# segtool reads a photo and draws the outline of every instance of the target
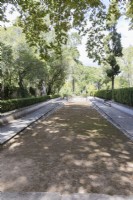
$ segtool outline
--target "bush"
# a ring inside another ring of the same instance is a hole
[[[28,98],[17,99],[5,100],[0,100],[0,112],[5,112],[20,108],[32,105],[36,103],[42,102],[47,100],[50,99],[50,96],[44,96],[42,97],[38,97],[34,98],[36,97]]]
[[[91,90],[93,91],[89,91],[89,95],[91,96],[95,96],[95,92],[98,90]]]
[[[55,95],[51,95],[50,98],[53,98],[51,99],[62,97],[58,94],[53,94]]]
[[[112,91],[110,90],[100,90],[92,92],[93,96],[105,99],[110,100],[112,99]]]
[[[133,106],[133,88],[122,88],[120,89],[114,89],[113,93],[113,97],[114,101],[124,104],[131,106]]]
[[[120,103],[125,104],[129,106],[133,106],[133,88],[121,88],[119,89],[114,89],[113,91],[113,100]],[[112,99],[112,91],[110,90],[101,90],[97,91],[93,91],[89,94],[92,96],[93,96],[105,99],[110,100]]]
[[[32,96],[36,96],[36,89],[32,87],[31,88],[30,86],[29,91]]]

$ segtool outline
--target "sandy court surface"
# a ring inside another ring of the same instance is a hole
[[[0,179],[0,191],[19,192],[50,192],[73,193],[101,193],[115,195],[113,194],[122,195],[129,195],[133,194],[133,143],[122,133],[101,117],[99,113],[95,110],[86,102],[75,102],[77,103],[67,102],[64,107],[57,111],[46,119],[42,119],[23,131],[23,134],[17,136],[4,145],[0,147],[0,170],[1,174]]]

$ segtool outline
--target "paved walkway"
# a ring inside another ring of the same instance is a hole
[[[118,128],[132,140],[133,140],[133,115],[126,113],[122,111],[122,107],[121,110],[115,108],[109,105],[108,104],[98,100],[94,98],[90,98],[90,100],[93,104],[95,109],[101,113],[105,118]],[[125,107],[123,104],[123,109],[124,111]]]
[[[55,111],[55,110],[59,108],[63,105],[62,102],[63,101],[54,101],[54,99],[52,103],[52,101],[46,103],[46,106],[44,103],[44,106],[35,111],[28,114],[23,117],[20,118],[12,121],[9,123],[5,125],[1,125],[0,128],[0,144],[2,144],[4,143],[13,137],[17,134],[22,131],[31,124],[39,119],[43,116],[47,116],[51,113]]]

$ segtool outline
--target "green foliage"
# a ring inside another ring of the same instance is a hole
[[[130,29],[133,29],[133,1],[131,0],[132,1],[128,1],[126,7],[126,15],[130,20]]]
[[[119,4],[118,0],[111,0],[110,3],[107,15],[106,19],[107,18],[106,22],[107,20],[106,24],[107,22],[107,28],[110,29],[116,25],[118,20],[119,19],[121,15],[120,11]]]
[[[89,94],[90,92],[91,91],[97,89],[101,89],[102,87],[106,87],[105,75],[100,67],[90,67],[84,66],[80,63],[77,63],[74,68],[73,71],[71,70],[65,83],[60,92],[62,96],[63,95],[73,95],[71,94],[79,95],[83,95],[85,96]]]
[[[107,68],[106,72],[108,77],[110,77],[112,82],[112,89],[114,89],[114,82],[115,76],[119,74],[120,72],[120,67],[117,62],[117,57],[121,57],[122,56],[121,35],[117,32],[116,28],[117,22],[120,16],[120,12],[118,6],[118,1],[116,0],[111,0],[110,3],[107,13],[105,9],[104,12],[102,7],[101,10],[101,16],[99,20],[99,10],[96,12],[91,14],[90,19],[92,21],[92,25],[88,31],[88,35],[87,48],[88,56],[94,60],[94,61],[98,61],[99,64],[103,63]],[[108,34],[109,35],[105,35],[105,30]]]
[[[133,55],[132,57],[133,53],[133,47],[131,46],[127,48],[124,48],[123,51],[123,55],[121,59],[120,57],[118,61],[119,63],[120,67],[121,65],[121,75],[120,73],[121,80],[123,80],[124,81],[125,79],[126,87],[133,87]]]
[[[114,89],[113,92],[113,97],[114,101],[124,104],[128,105],[129,106],[133,106],[133,88],[122,88],[118,89]],[[101,90],[97,91],[93,91],[89,94],[92,96],[93,96],[109,100],[111,100],[112,96],[112,91],[110,90]]]
[[[0,94],[1,92],[0,97],[5,97],[4,92],[4,91],[6,87],[6,92],[5,92],[7,95],[8,96],[13,87],[12,88],[11,79],[13,75],[14,71],[12,64],[13,66],[13,54],[11,46],[7,45],[6,45],[2,42],[0,41],[1,52],[0,67]]]
[[[88,36],[86,47],[87,53],[88,53],[88,57],[94,60],[94,62],[97,61],[99,65],[104,58],[104,39],[105,35],[104,32],[106,29],[106,11],[104,6],[102,5],[97,9],[95,8],[90,14],[89,19],[91,23],[91,27],[86,31]]]
[[[122,88],[120,89],[115,89],[113,92],[113,97],[116,102],[117,102],[131,106],[133,106],[133,88]]]
[[[24,39],[24,38],[21,32],[21,29],[15,28],[10,28],[5,31],[5,30],[1,29],[1,34],[0,38],[1,42],[3,40],[6,41],[6,44],[0,43],[2,50],[2,56],[0,64],[0,82],[2,86],[1,89],[1,97],[4,98],[11,98],[11,91],[10,93],[11,88],[19,86],[19,96],[21,97],[25,97],[29,96],[28,92],[27,84],[29,85],[28,86],[33,85],[38,82],[39,79],[43,79],[46,73],[45,66],[44,62],[42,62],[28,45]],[[5,95],[5,89],[8,88],[9,92],[9,93]],[[10,44],[10,46],[8,45],[7,44]]]
[[[0,110],[1,108],[0,112],[5,112],[20,108],[28,106],[41,102],[45,101],[51,98],[49,97],[51,96],[42,96],[44,97],[40,97],[32,98],[34,97],[30,98],[18,99],[4,100],[0,100]]]
[[[11,27],[6,30],[1,29],[0,41],[6,41],[4,45],[8,47],[10,43],[12,56],[4,57],[3,61],[6,62],[9,60],[9,65],[12,66],[7,68],[9,72],[6,77],[3,73],[1,76],[0,83],[1,81],[4,95],[2,98],[7,99],[15,97],[25,98],[31,95],[40,96],[43,87],[43,83],[45,84],[47,95],[58,93],[65,81],[68,72],[70,68],[74,68],[77,61],[79,57],[79,53],[75,45],[80,44],[80,39],[79,35],[75,33],[76,34],[69,35],[69,39],[67,45],[62,45],[61,50],[61,54],[59,55],[53,51],[49,50],[50,56],[47,62],[40,58],[38,52],[34,53],[34,48],[29,46],[26,42],[24,35],[21,29],[17,27]],[[5,84],[6,79],[10,86],[9,90],[9,94],[5,94],[5,90],[7,87]],[[19,86],[19,90],[15,90],[13,94],[11,92],[11,88],[15,88]],[[30,88],[35,88],[35,92]],[[2,67],[5,71],[6,66]],[[1,91],[1,84],[0,89]]]
[[[96,91],[91,91],[90,95],[93,96],[105,99],[110,100],[111,100],[112,96],[112,91],[110,90],[100,90]]]
[[[55,95],[50,95],[51,100],[52,99],[62,97],[58,94],[53,94]]]
[[[30,86],[29,91],[32,96],[36,96],[36,92],[35,88],[31,87]]]
[[[81,31],[87,20],[85,16],[85,15],[91,7],[96,7],[100,4],[100,0],[89,0],[75,1],[77,2],[71,1],[67,1],[61,0],[53,1],[49,0],[45,1],[38,1],[34,0],[32,1],[18,0],[18,9],[20,10],[21,16],[19,17],[18,24],[23,28],[23,32],[26,34],[26,38],[30,46],[39,47],[40,56],[44,59],[47,60],[49,59],[49,51],[51,50],[57,53],[57,54],[61,54],[61,48],[62,44],[66,44],[67,40],[67,34],[69,30],[73,27],[75,27]]]

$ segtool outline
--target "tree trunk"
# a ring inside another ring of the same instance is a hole
[[[112,76],[112,90],[114,90],[114,76]]]
[[[47,95],[50,95],[52,93],[52,89],[51,85],[48,85],[47,91]]]
[[[75,91],[75,79],[73,77],[72,82],[72,90],[74,94]]]
[[[5,89],[4,82],[3,80],[1,87],[1,97],[0,95],[1,99],[4,99],[5,95],[4,93]]]
[[[20,93],[21,97],[25,97],[24,90],[23,81],[23,79],[20,73],[19,75],[19,79],[18,86],[19,84]]]
[[[113,94],[114,86],[114,81],[115,77],[113,75],[112,77],[112,100],[114,100]]]

